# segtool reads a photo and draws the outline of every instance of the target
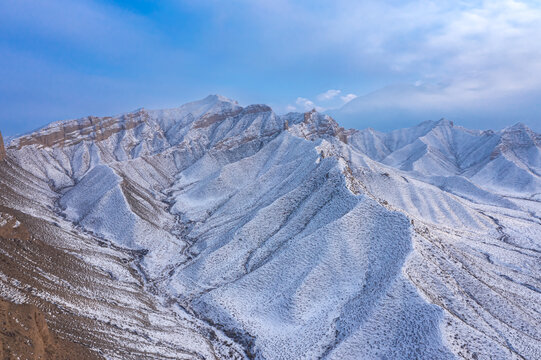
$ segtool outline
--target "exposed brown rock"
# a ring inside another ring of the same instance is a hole
[[[2,161],[6,156],[6,151],[4,145],[3,136],[2,138],[2,134],[0,131],[0,161]]]
[[[243,109],[243,114],[250,114],[264,112],[269,112],[273,110],[269,107],[270,106],[259,104],[255,105],[250,105]]]
[[[304,113],[304,119],[300,126],[302,128],[301,135],[308,139],[313,139],[325,135],[334,136],[342,142],[347,144],[349,137],[356,131],[352,129],[347,130],[339,126],[337,122],[330,116],[322,116],[314,109]]]
[[[73,269],[71,256],[44,243],[30,235],[36,232],[35,226],[28,216],[12,209],[0,205],[0,248],[2,252],[0,256],[0,268],[3,275],[21,288],[22,292],[17,298],[26,304],[16,304],[4,298],[14,291],[9,289],[8,283],[2,283],[0,294],[0,359],[99,359],[103,358],[88,348],[95,343],[83,328],[92,328],[92,324],[85,319],[66,312],[36,295],[45,291],[52,291],[51,284],[46,281],[52,275],[54,279],[63,272],[68,272]],[[67,288],[59,287],[55,292],[56,296],[70,296]],[[46,320],[41,310],[45,310],[49,314]],[[34,270],[30,264],[40,264]],[[69,281],[70,277],[64,277]],[[80,344],[86,341],[85,345]]]
[[[53,129],[46,129],[20,138],[16,148],[19,149],[25,146],[37,144],[46,147],[74,145],[80,142],[88,140],[99,142],[107,139],[111,136],[122,131],[129,130],[135,128],[143,123],[148,115],[146,111],[141,110],[137,112],[125,115],[119,118],[105,117],[100,118],[91,116],[83,119],[66,122],[59,125]]]
[[[49,330],[45,316],[36,306],[28,304],[15,304],[4,300],[0,300],[0,359],[45,359],[95,359],[100,358],[81,345],[76,344],[60,338],[54,333]]]
[[[306,112],[304,114],[304,122],[307,123],[311,120],[315,113],[316,115],[317,113],[318,112],[314,109],[310,110],[312,111]]]
[[[206,114],[201,117],[198,121],[194,123],[192,127],[195,129],[200,128],[204,128],[212,125],[218,122],[220,122],[230,117],[235,116],[239,114],[243,111],[242,107],[234,110],[228,111],[224,111],[223,113],[211,114]]]
[[[15,238],[23,240],[30,240],[30,235],[28,231],[24,225],[14,216],[8,212],[4,212],[0,210],[0,238]]]

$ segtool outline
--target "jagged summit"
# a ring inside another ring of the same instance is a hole
[[[226,97],[218,94],[210,94],[212,95],[208,95],[203,101],[213,101],[228,102],[239,105],[237,101]]]
[[[440,120],[436,122],[436,125],[439,126],[444,126],[453,127],[454,125],[453,121],[451,121],[445,118],[441,118]]]
[[[512,126],[508,127],[501,130],[502,137],[511,140],[515,139],[518,140],[518,138],[523,137],[523,138],[527,137],[533,140],[540,138],[540,134],[537,134],[526,125],[520,122]]]
[[[531,131],[531,130],[528,126],[521,122],[519,122],[511,126],[507,127],[503,129],[504,132],[513,131]]]
[[[193,112],[194,114],[198,114],[206,112],[217,112],[221,110],[230,109],[240,108],[240,106],[236,100],[232,100],[223,96],[219,95],[209,95],[202,99],[184,104],[178,108],[187,111]]]

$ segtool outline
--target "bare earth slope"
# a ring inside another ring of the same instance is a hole
[[[410,359],[535,359],[541,357],[541,177],[540,136],[520,124],[497,133],[466,130],[444,120],[384,134],[369,130],[343,130],[331,117],[313,112],[278,116],[266,105],[241,106],[221,96],[213,96],[169,110],[140,110],[114,117],[88,118],[56,123],[11,141],[0,165],[0,204],[4,215],[0,275],[0,295],[12,302],[34,304],[50,317],[50,327],[61,336],[107,358]]]
[[[79,359],[94,359],[98,358],[97,354],[92,353],[81,345],[69,342],[58,338],[55,334],[50,332],[43,314],[34,305],[18,305],[0,300],[0,320],[2,324],[2,331],[0,334],[0,358],[5,359]]]

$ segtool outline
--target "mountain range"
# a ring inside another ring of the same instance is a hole
[[[444,119],[385,133],[372,130],[343,129],[332,117],[315,111],[277,115],[268,105],[243,106],[217,94],[173,109],[159,110],[142,109],[111,117],[90,117],[52,123],[36,131],[10,139],[3,150],[0,143],[0,296],[11,306],[33,306],[43,314],[53,335],[69,345],[84,348],[90,358],[128,359],[541,359],[541,136],[521,123],[498,131],[469,130]],[[19,347],[3,347],[4,354],[27,356],[37,350],[23,341]]]

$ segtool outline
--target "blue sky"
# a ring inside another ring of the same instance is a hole
[[[0,7],[0,130],[9,135],[33,129],[51,121],[91,115],[110,115],[142,107],[151,108],[175,107],[215,92],[236,99],[242,104],[267,103],[279,113],[315,108],[330,112],[351,100],[350,109],[357,103],[379,103],[386,89],[407,89],[399,92],[392,90],[379,111],[385,112],[385,106],[410,112],[404,121],[355,116],[344,119],[344,126],[361,128],[371,126],[385,130],[424,121],[428,117],[457,117],[463,125],[476,128],[499,128],[522,121],[539,131],[541,127],[541,40],[541,3],[505,0],[479,1],[403,1],[235,0],[163,1],[46,0],[2,0]]]

